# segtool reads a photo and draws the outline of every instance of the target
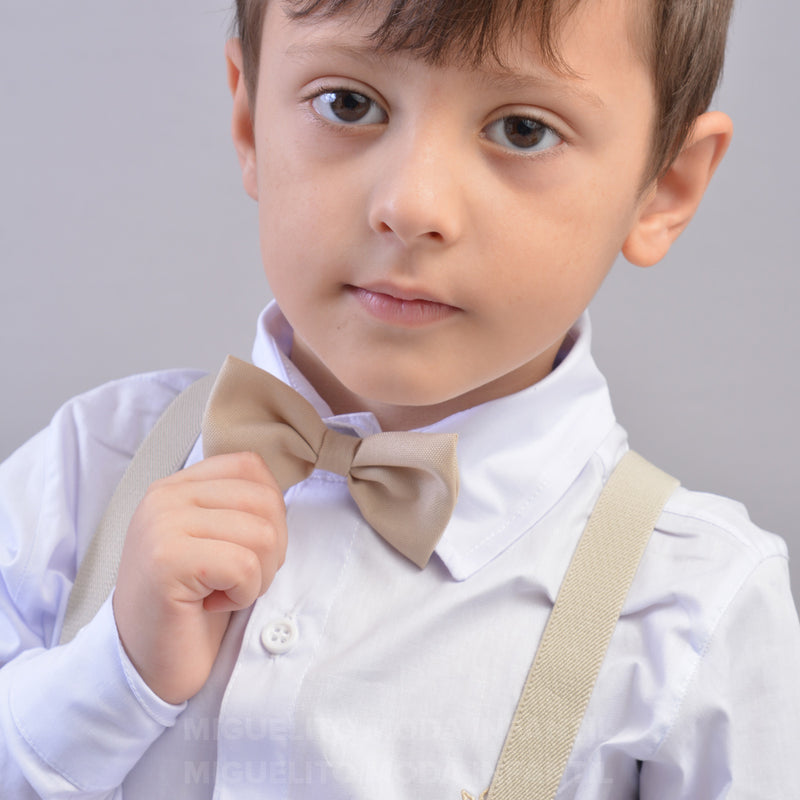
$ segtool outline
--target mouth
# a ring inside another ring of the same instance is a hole
[[[359,286],[347,285],[346,289],[366,312],[381,322],[406,327],[420,327],[443,321],[460,312],[459,308],[437,300],[426,293],[403,289],[388,285]]]

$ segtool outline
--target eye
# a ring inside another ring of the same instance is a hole
[[[363,94],[347,89],[323,90],[311,99],[311,107],[321,116],[328,121],[342,125],[365,125],[383,123],[387,117],[386,112],[375,102]]]
[[[564,140],[549,126],[535,118],[518,115],[513,115],[501,118],[490,124],[485,130],[486,137],[498,145],[520,152],[540,152],[556,146]]]

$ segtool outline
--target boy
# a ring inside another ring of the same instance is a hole
[[[234,139],[247,192],[257,201],[265,269],[277,301],[262,315],[253,361],[302,393],[335,432],[364,436],[387,430],[457,435],[460,491],[455,509],[431,556],[412,562],[376,535],[353,503],[343,478],[321,469],[283,494],[271,461],[238,450],[205,458],[198,442],[183,471],[153,486],[131,520],[114,595],[72,643],[55,649],[74,572],[128,457],[171,397],[197,376],[185,373],[148,376],[102,388],[64,407],[50,428],[5,463],[2,475],[2,785],[11,797],[476,797],[488,787],[522,685],[570,557],[603,485],[627,447],[590,354],[585,308],[620,250],[636,265],[656,264],[689,221],[731,137],[727,116],[705,112],[721,62],[728,9],[719,3],[670,3],[660,11],[625,0],[588,0],[568,9],[553,3],[522,3],[517,17],[503,3],[272,3],[239,3],[241,41],[228,44]],[[561,784],[560,798],[789,797],[796,796],[800,633],[788,590],[784,545],[758,529],[730,502],[678,489],[666,505],[633,585]]]

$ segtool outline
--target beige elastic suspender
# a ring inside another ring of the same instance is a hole
[[[489,800],[550,800],[555,796],[621,609],[648,541],[666,501],[680,483],[630,450],[620,461],[603,490],[578,545],[561,586],[520,699],[489,790]]]
[[[513,719],[489,791],[489,800],[550,800],[554,798],[618,617],[649,537],[665,503],[679,483],[633,452],[629,452],[619,463],[602,492],[574,554],[548,622]],[[179,395],[168,407],[135,454],[111,500],[78,571],[68,604],[59,643],[69,642],[81,627],[91,620],[113,588],[129,521],[151,483],[182,468],[197,438],[206,401],[215,377],[211,375],[198,381]]]
[[[113,495],[81,563],[69,599],[59,641],[60,645],[70,641],[80,629],[93,618],[114,587],[127,528],[134,513],[151,483],[174,473],[182,467],[198,437],[203,412],[216,376],[211,374],[193,383],[173,400],[158,420],[136,452]]]

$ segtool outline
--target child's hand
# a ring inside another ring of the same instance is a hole
[[[214,456],[152,485],[132,518],[122,554],[113,605],[120,638],[129,657],[150,688],[165,701],[178,704],[194,695],[208,679],[232,611],[249,607],[267,589],[284,560],[287,540],[283,494],[261,457],[248,453]]]

